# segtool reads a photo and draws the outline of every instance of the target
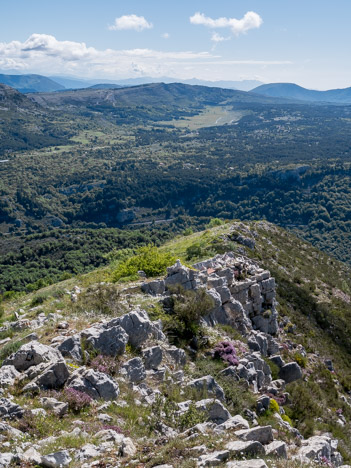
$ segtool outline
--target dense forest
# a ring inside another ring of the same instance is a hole
[[[0,113],[9,116],[0,123],[2,142],[10,141],[0,165],[0,289],[5,290],[20,290],[41,280],[57,279],[66,274],[83,272],[107,262],[106,255],[113,248],[127,248],[142,244],[157,243],[190,227],[204,227],[212,217],[249,220],[265,219],[288,228],[343,261],[351,262],[351,139],[351,106],[301,104],[297,102],[285,102],[241,92],[182,85],[147,85],[126,90],[98,90],[37,94],[28,97],[8,92],[0,103]],[[38,122],[33,130],[20,124],[23,113]],[[31,133],[33,140],[25,138],[26,132]],[[35,131],[41,137],[35,140]]]

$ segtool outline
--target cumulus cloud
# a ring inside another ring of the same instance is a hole
[[[248,11],[241,19],[221,17],[222,18],[214,19],[206,16],[202,13],[198,12],[190,17],[190,22],[195,25],[202,25],[211,28],[230,28],[233,34],[237,36],[246,32],[251,29],[259,28],[263,21],[261,17],[256,13],[252,11]]]
[[[15,41],[0,44],[0,67],[4,69],[16,69],[24,72],[29,70],[45,74],[52,73],[79,74],[83,76],[133,76],[137,73],[143,73],[158,76],[172,71],[170,67],[179,62],[195,62],[201,60],[215,59],[216,56],[207,52],[193,52],[189,51],[171,52],[166,52],[148,49],[132,49],[122,50],[110,49],[100,50],[87,46],[84,42],[60,41],[53,36],[44,34],[33,34],[25,42]]]
[[[111,30],[132,30],[141,31],[145,29],[149,29],[153,28],[153,24],[149,22],[142,16],[138,16],[134,14],[126,15],[116,18],[114,24],[108,28]]]
[[[88,78],[107,78],[111,79],[126,78],[136,76],[151,76],[155,77],[170,76],[181,79],[196,77],[206,79],[231,79],[236,72],[252,74],[251,70],[258,66],[260,70],[269,66],[275,67],[291,65],[290,61],[268,60],[253,60],[247,59],[242,61],[228,60],[213,52],[200,52],[184,51],[172,52],[147,49],[108,49],[100,50],[89,46],[82,42],[60,41],[51,35],[41,34],[33,34],[25,42],[15,41],[0,44],[0,69],[7,70],[16,70],[22,73],[37,73],[45,75],[70,75]]]

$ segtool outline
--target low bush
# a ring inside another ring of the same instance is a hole
[[[307,362],[308,362],[307,358],[303,356],[299,353],[298,352],[294,354],[294,360],[298,363],[301,368],[306,368]]]
[[[144,271],[148,278],[166,274],[166,268],[175,263],[176,258],[169,253],[160,252],[156,247],[150,245],[148,246],[139,248],[134,256],[128,258],[120,263],[112,275],[112,279],[116,282],[122,279],[125,280],[134,280],[138,279],[138,271]]]
[[[214,358],[221,359],[230,365],[237,366],[239,362],[234,345],[230,342],[226,341],[222,341],[215,346],[214,351]]]
[[[213,306],[213,299],[209,296],[204,288],[193,291],[194,290],[185,291],[183,287],[178,285],[170,290],[171,294],[169,299],[170,303],[169,310],[164,319],[164,329],[173,343],[178,343],[184,340],[190,340],[197,336],[199,337],[201,329],[200,324],[200,319],[208,313]]]
[[[115,375],[118,371],[119,367],[119,363],[118,362],[115,358],[111,356],[107,356],[99,354],[95,358],[94,357],[90,363],[90,365],[94,370],[105,373],[109,375]]]
[[[79,412],[89,407],[92,401],[92,399],[89,395],[84,392],[79,391],[73,388],[66,388],[64,391],[64,397],[69,406],[69,409],[73,411],[74,412]]]
[[[269,409],[274,413],[279,413],[279,406],[278,402],[274,399],[270,399]]]

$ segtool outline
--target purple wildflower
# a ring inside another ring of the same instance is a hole
[[[226,362],[230,365],[237,366],[239,362],[236,353],[233,343],[225,341],[224,341],[217,344],[214,349],[214,358],[221,359]]]
[[[68,404],[70,409],[76,412],[78,412],[87,407],[91,405],[92,399],[89,395],[84,392],[79,391],[73,388],[66,388],[64,391],[65,398]]]

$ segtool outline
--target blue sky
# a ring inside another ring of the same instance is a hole
[[[219,0],[186,1],[134,0],[124,1],[112,0],[2,0],[0,20],[0,70],[4,72],[55,74],[92,78],[115,79],[142,76],[170,76],[183,79],[196,78],[210,80],[226,80],[257,79],[264,82],[294,82],[310,88],[323,89],[351,86],[351,27],[351,0],[345,0]]]

